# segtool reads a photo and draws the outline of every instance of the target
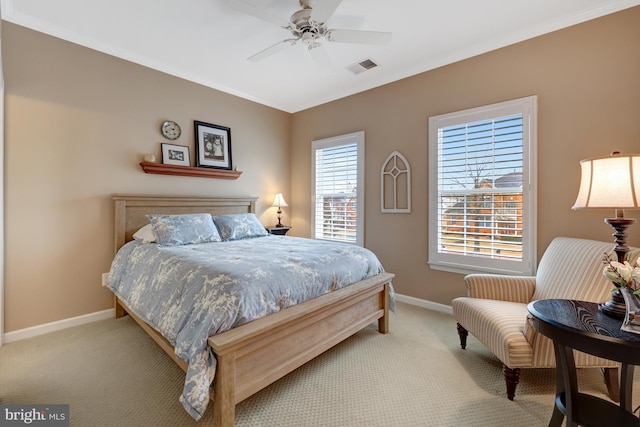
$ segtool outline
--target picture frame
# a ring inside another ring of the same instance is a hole
[[[232,166],[231,139],[230,128],[198,121],[194,121],[195,135],[196,167],[202,167],[231,170]]]
[[[162,163],[164,164],[186,166],[190,166],[189,147],[185,146],[165,143],[161,143],[162,153]]]

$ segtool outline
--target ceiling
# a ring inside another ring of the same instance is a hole
[[[191,81],[291,113],[350,95],[498,48],[640,4],[640,0],[510,0],[456,0],[448,1],[406,0],[343,0],[328,21],[329,28],[392,32],[392,40],[384,45],[361,45],[321,41],[331,62],[330,66],[318,66],[301,42],[258,62],[247,61],[251,55],[292,36],[289,31],[230,6],[233,0],[55,0],[0,0],[2,19]],[[297,0],[242,0],[255,9],[263,10],[286,21],[300,6]],[[379,66],[356,75],[346,67],[367,59],[373,60]]]

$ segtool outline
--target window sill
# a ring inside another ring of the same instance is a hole
[[[426,261],[430,269],[440,271],[465,275],[470,274],[495,274],[519,276],[525,276],[534,275],[535,273],[526,272],[496,268],[477,266],[473,266],[449,263]]]

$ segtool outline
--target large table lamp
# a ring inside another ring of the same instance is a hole
[[[606,218],[603,220],[614,229],[613,235],[615,243],[613,250],[617,255],[617,262],[624,262],[629,251],[627,244],[627,229],[635,222],[635,218],[628,218],[624,216],[624,209],[640,209],[640,154],[623,155],[618,152],[613,152],[610,156],[581,160],[581,180],[579,192],[575,203],[572,209],[594,208],[615,210],[615,217]],[[624,318],[626,310],[624,300],[620,291],[614,291],[610,300],[600,305],[601,312],[615,318]]]
[[[272,207],[276,207],[278,208],[277,213],[278,222],[275,227],[283,227],[283,224],[281,223],[282,211],[281,207],[287,207],[288,205],[285,200],[282,194],[283,193],[278,193],[274,196],[274,200],[272,206]]]

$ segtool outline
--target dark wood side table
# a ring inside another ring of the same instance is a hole
[[[634,365],[640,365],[640,335],[619,330],[622,322],[602,314],[598,309],[598,304],[590,302],[554,299],[531,302],[528,306],[534,327],[537,331],[553,340],[556,359],[557,372],[555,405],[549,426],[560,426],[566,414],[568,426],[640,426],[639,420],[632,412],[632,392]],[[578,388],[575,363],[572,349],[615,361],[621,362],[620,399],[619,406],[610,401],[579,392]]]
[[[266,227],[267,231],[271,234],[278,235],[286,235],[287,233],[291,228],[290,226],[274,227],[276,226],[272,227]]]

